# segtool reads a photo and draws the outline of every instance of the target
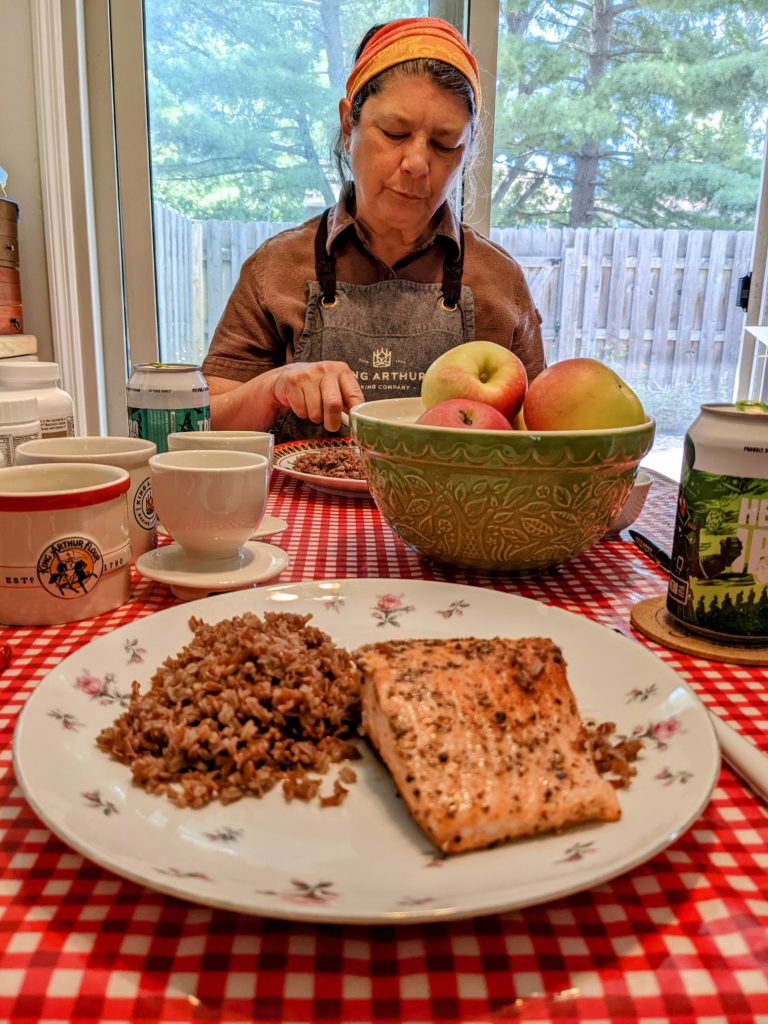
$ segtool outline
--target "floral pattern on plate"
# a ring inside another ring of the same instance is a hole
[[[372,611],[373,618],[377,620],[377,627],[389,626],[401,627],[401,617],[415,610],[415,606],[405,604],[403,596],[387,593],[379,596]]]
[[[118,690],[114,673],[108,672],[101,677],[94,676],[85,669],[82,674],[75,678],[75,687],[84,693],[92,700],[98,699],[100,704],[104,706],[116,704],[125,709],[128,705],[130,694],[130,687],[124,692]]]
[[[217,596],[163,611],[98,638],[62,662],[38,685],[21,713],[13,745],[17,775],[28,801],[48,827],[82,854],[125,877],[176,896],[247,913],[327,922],[396,923],[456,918],[523,907],[604,882],[659,852],[695,820],[711,794],[719,766],[719,753],[707,712],[679,676],[645,647],[605,626],[535,601],[479,588],[437,582],[369,579],[292,584]],[[94,737],[118,715],[135,679],[145,688],[157,667],[188,640],[190,614],[214,621],[247,611],[287,610],[315,616],[315,622],[346,648],[388,637],[549,636],[564,649],[572,686],[584,716],[615,721],[619,735],[645,737],[636,778],[620,795],[623,819],[519,841],[492,849],[450,856],[433,849],[404,809],[386,769],[363,744],[355,769],[358,779],[341,806],[326,808],[284,800],[278,787],[261,800],[246,798],[230,805],[211,804],[201,810],[181,809],[130,784],[129,770],[98,751]],[[375,885],[371,885],[371,865],[376,864]]]

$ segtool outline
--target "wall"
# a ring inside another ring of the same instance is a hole
[[[0,0],[0,140],[0,164],[8,173],[7,194],[20,206],[19,241],[21,289],[25,333],[36,335],[38,342],[38,354],[42,360],[53,360],[52,330],[46,259],[36,120],[30,9],[27,0]]]

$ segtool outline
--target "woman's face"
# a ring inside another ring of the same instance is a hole
[[[454,188],[471,140],[470,117],[463,99],[426,79],[399,76],[363,104],[358,125],[351,126],[349,119],[350,103],[345,99],[340,102],[342,129],[355,185],[357,213],[369,230],[376,234],[401,233],[405,239],[417,244],[428,231],[431,218]]]

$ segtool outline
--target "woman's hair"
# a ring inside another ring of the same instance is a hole
[[[444,62],[433,58],[418,58],[394,66],[385,70],[365,84],[353,98],[349,117],[352,127],[359,123],[362,107],[368,98],[380,92],[390,83],[399,78],[411,77],[430,80],[446,91],[455,95],[465,103],[470,119],[471,138],[470,151],[463,170],[465,188],[477,136],[480,130],[480,123],[473,90],[468,80],[459,70]],[[344,143],[343,131],[340,126],[332,144],[332,155],[342,188],[345,192],[351,183],[351,171]],[[354,63],[358,59],[371,37],[383,27],[385,23],[372,26],[366,33],[355,50]]]

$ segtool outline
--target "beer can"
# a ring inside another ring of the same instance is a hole
[[[159,454],[168,450],[167,437],[172,432],[210,429],[209,388],[199,365],[164,363],[136,363],[127,385],[127,406],[130,436],[153,441]]]
[[[768,408],[759,402],[739,402],[735,404],[705,404],[686,435],[677,504],[672,559],[667,598],[667,610],[684,628],[720,641],[765,643],[768,638]]]

